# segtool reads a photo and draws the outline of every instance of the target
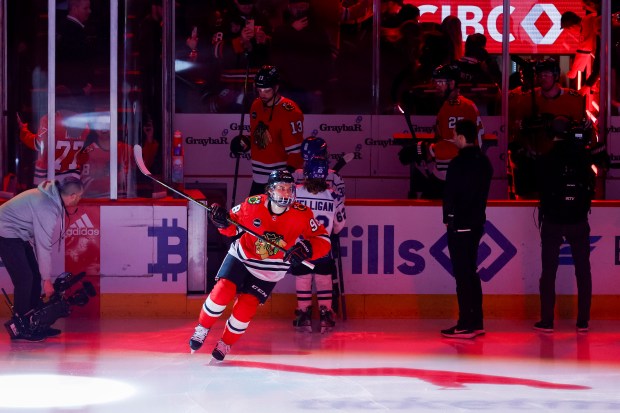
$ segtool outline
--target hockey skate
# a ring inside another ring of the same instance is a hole
[[[325,306],[320,306],[320,326],[321,330],[319,331],[323,334],[331,331],[335,325],[335,322],[333,318],[333,312]]]
[[[214,349],[212,353],[213,358],[214,358],[219,361],[223,361],[223,360],[229,351],[231,346],[226,344],[221,340],[219,340]]]
[[[308,306],[305,311],[298,309],[295,310],[296,319],[293,322],[293,326],[296,328],[297,332],[303,332],[312,333],[312,326],[311,322],[312,306]]]
[[[199,324],[195,327],[195,331],[189,341],[189,344],[192,355],[196,351],[200,349],[204,342],[208,334],[209,329],[205,328]]]

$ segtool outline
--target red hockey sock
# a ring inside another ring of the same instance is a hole
[[[205,301],[201,309],[198,322],[201,325],[206,328],[211,328],[217,319],[221,316],[227,305],[234,297],[236,293],[236,285],[232,282],[226,279],[220,279]]]
[[[252,295],[246,294],[240,294],[235,304],[231,315],[227,321],[224,333],[223,332],[222,340],[229,345],[233,345],[241,336],[246,330],[251,320],[256,313],[259,303],[258,298]]]

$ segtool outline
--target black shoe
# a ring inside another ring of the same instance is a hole
[[[538,331],[548,333],[553,333],[554,329],[553,322],[549,322],[539,321],[534,324],[533,328]]]
[[[50,327],[45,330],[41,333],[46,337],[54,337],[59,335],[63,332],[59,329],[53,328],[54,327]]]
[[[470,339],[475,338],[478,334],[474,330],[470,329],[465,329],[455,326],[448,329],[442,330],[441,331],[442,336],[449,338],[457,338]]]
[[[589,331],[589,325],[588,321],[578,321],[576,325],[577,332],[582,332],[584,333]]]

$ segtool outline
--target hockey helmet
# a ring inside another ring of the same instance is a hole
[[[308,160],[304,165],[304,177],[307,179],[319,179],[323,180],[327,178],[328,172],[328,162],[326,158],[321,156],[316,156]]]
[[[281,207],[286,207],[292,204],[295,200],[296,189],[295,185],[295,181],[291,173],[286,170],[275,170],[270,173],[267,184],[267,192],[269,199]],[[277,187],[282,184],[286,184],[290,185],[290,193],[286,194],[282,194],[282,189]]]
[[[303,140],[301,148],[301,153],[302,157],[305,162],[309,161],[311,158],[316,156],[325,157],[327,156],[327,144],[323,138],[317,137],[309,137]]]
[[[258,88],[273,88],[278,85],[280,81],[280,77],[278,69],[274,66],[264,65],[257,73],[254,80],[255,86]]]
[[[553,73],[556,77],[560,75],[560,67],[559,63],[556,59],[550,58],[546,58],[548,59],[543,59],[536,62],[535,67],[535,72],[538,74],[548,71]]]
[[[437,67],[433,70],[432,75],[432,79],[444,79],[458,81],[460,78],[460,69],[458,65],[454,64],[445,64]]]

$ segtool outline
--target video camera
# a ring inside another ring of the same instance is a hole
[[[69,272],[64,272],[58,276],[54,282],[54,292],[47,302],[43,302],[36,308],[23,315],[19,315],[14,312],[13,305],[4,289],[2,289],[7,304],[11,310],[13,317],[4,324],[11,337],[14,338],[22,331],[29,333],[41,333],[47,329],[60,318],[69,316],[71,312],[71,307],[76,305],[80,307],[84,306],[88,303],[90,298],[96,296],[96,291],[92,283],[88,281],[83,281],[80,288],[76,289],[71,295],[66,294],[68,290],[82,280],[86,274],[85,271],[75,275]]]
[[[574,144],[580,147],[584,148],[590,144],[592,135],[592,129],[591,125],[587,125],[583,122],[573,122],[571,126],[567,132],[567,138]]]
[[[567,117],[559,116],[554,118],[549,126],[549,131],[551,135],[561,137],[571,143],[577,148],[586,148],[590,146],[593,131],[591,123],[584,119],[580,121],[569,120]]]

